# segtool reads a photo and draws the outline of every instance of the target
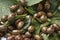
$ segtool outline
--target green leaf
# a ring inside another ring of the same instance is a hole
[[[56,33],[52,33],[54,34],[50,36],[49,34],[43,34],[43,36],[42,36],[44,40],[60,40],[60,39]]]
[[[5,14],[9,15],[10,13],[9,7],[16,2],[14,1],[16,0],[0,0],[0,19],[3,15],[7,15]]]
[[[52,24],[53,23],[60,25],[60,20],[52,20]]]
[[[59,0],[50,0],[51,6],[51,10],[54,12],[57,7],[58,4],[57,4]]]
[[[56,24],[60,25],[60,11],[58,10],[54,13],[54,17],[52,19],[52,23],[56,23]]]
[[[39,23],[34,19],[32,19],[32,25],[36,26],[35,27],[35,32],[33,33],[39,35],[40,29],[39,31],[40,27],[41,24]]]
[[[43,0],[25,0],[27,1],[27,5],[30,6],[31,6],[38,3],[42,1]]]
[[[49,35],[45,34],[42,35],[44,36],[42,36],[44,40],[49,40]]]
[[[54,34],[50,36],[49,34],[43,34],[43,36],[42,36],[44,40],[60,40],[60,39],[56,33],[52,33]]]
[[[29,7],[27,8],[26,6],[25,8],[32,16],[36,13],[34,9],[32,8],[34,7]]]
[[[56,33],[54,34],[53,35],[55,39],[56,40],[60,40],[60,39]]]
[[[60,39],[56,33],[55,34],[54,32],[52,36],[49,36],[49,40],[60,40]]]

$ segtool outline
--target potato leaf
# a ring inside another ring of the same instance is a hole
[[[30,6],[31,6],[38,3],[42,1],[43,0],[25,0],[27,1],[27,5]]]

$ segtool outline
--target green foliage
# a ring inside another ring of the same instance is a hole
[[[50,0],[51,6],[52,13],[53,12],[56,10],[58,3],[59,0]]]
[[[50,34],[43,34],[43,36],[42,36],[44,40],[60,40],[60,39],[56,33],[52,33],[54,34],[51,36],[48,35]]]
[[[10,14],[10,12],[9,7],[16,2],[14,1],[16,0],[0,0],[0,18],[4,15],[8,14],[6,15]]]
[[[49,37],[48,39],[49,35],[45,34],[42,35],[44,36],[42,36],[44,40],[49,40]]]
[[[34,19],[32,19],[32,25],[36,26],[35,27],[35,30],[34,34],[38,34],[39,36],[40,28],[40,24]]]
[[[27,1],[27,5],[30,6],[31,6],[38,3],[42,1],[43,0],[25,0]]]
[[[26,0],[27,4],[27,6],[31,6],[36,4],[42,1],[43,0]],[[21,0],[16,0],[18,2]]]
[[[59,25],[60,25],[60,11],[58,10],[57,9],[60,4],[60,1],[58,0],[50,0],[51,5],[51,9],[54,15],[52,19],[52,21],[50,21],[51,23],[55,23]],[[3,15],[7,15],[5,14],[9,15],[10,13],[9,7],[17,1],[19,2],[19,0],[0,0],[0,19]],[[26,18],[26,20],[25,20],[27,23],[23,29],[22,31],[28,28],[30,24],[30,23],[35,26],[35,32],[34,33],[39,35],[39,33],[41,29],[41,27],[43,27],[49,25],[49,22],[43,23],[45,24],[38,23],[37,20],[36,21],[33,17],[32,22],[32,24],[30,18]],[[34,5],[44,0],[26,0],[27,2],[27,6],[29,6],[24,8],[29,12],[29,16],[31,13],[32,16],[36,13],[32,6],[33,5]],[[54,33],[52,36],[52,37],[47,34],[43,34],[43,39],[46,40],[60,40],[58,37],[58,35]],[[8,24],[9,26],[9,23],[7,21],[5,25]],[[19,18],[21,16],[16,17]]]
[[[60,11],[58,10],[57,9],[54,13],[54,15],[52,19],[52,23],[56,23],[56,24],[60,25]]]
[[[60,40],[60,39],[56,33],[55,33],[51,36],[49,36],[49,40]]]
[[[36,13],[34,9],[32,8],[34,7],[29,7],[27,8],[26,6],[25,8],[32,16]]]

